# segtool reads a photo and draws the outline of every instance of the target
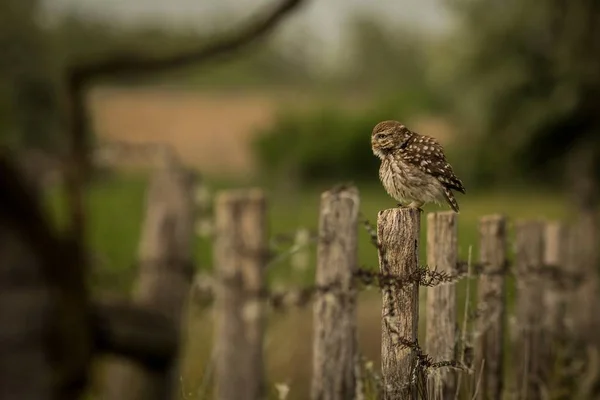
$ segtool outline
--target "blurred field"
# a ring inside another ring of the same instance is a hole
[[[146,179],[139,175],[123,175],[95,183],[89,190],[90,238],[101,280],[94,284],[102,289],[127,290],[134,275],[135,256],[143,212]],[[296,399],[306,398],[311,367],[312,309],[270,315],[269,331],[266,337],[267,373],[271,383],[288,382],[292,390],[289,398]],[[504,192],[500,193],[475,193],[460,197],[459,236],[460,259],[468,258],[468,247],[473,245],[473,257],[477,252],[477,221],[480,216],[493,213],[504,213],[513,219],[522,218],[560,218],[566,214],[561,197],[551,193]],[[270,202],[270,231],[272,235],[292,232],[299,227],[317,229],[319,193],[327,187],[309,189],[296,195],[282,194],[273,189],[268,191]],[[192,304],[184,363],[183,380],[185,390],[195,396],[202,387],[203,377],[209,368],[212,328],[211,311],[201,311]],[[379,366],[380,328],[380,296],[375,290],[361,294],[359,311],[360,346],[364,356]],[[358,185],[361,192],[362,212],[374,224],[379,210],[396,206],[377,185]],[[271,266],[270,281],[279,285],[298,286],[312,282],[312,269],[304,273],[292,271],[286,262]],[[365,230],[360,229],[359,255],[361,267],[377,268],[377,256]],[[211,244],[208,240],[198,238],[196,249],[198,269],[211,269]],[[231,187],[236,185],[208,181],[209,185],[215,189]],[[464,290],[459,291],[459,314],[464,300]],[[435,206],[427,206],[425,212],[438,210]],[[268,389],[274,393],[272,384]],[[509,291],[508,298],[514,297]]]
[[[249,145],[253,133],[271,124],[278,110],[312,108],[329,101],[328,95],[316,95],[291,89],[235,90],[187,90],[183,88],[154,87],[132,89],[102,88],[94,91],[90,97],[90,103],[94,127],[99,140],[122,141],[132,143],[168,143],[178,152],[185,163],[212,175],[246,177],[254,172],[255,162],[250,152]],[[336,104],[342,107],[357,107],[366,100],[364,96],[346,95],[335,98]]]
[[[321,93],[284,88],[240,89],[234,90],[187,89],[180,87],[149,86],[137,88],[99,88],[93,91],[89,98],[94,128],[99,141],[119,141],[136,144],[155,143],[166,143],[174,148],[185,163],[213,176],[243,178],[255,175],[257,163],[251,151],[250,144],[257,131],[273,124],[280,110],[313,111],[330,103],[342,110],[361,110],[372,101],[367,93]],[[409,122],[413,129],[434,136],[446,145],[452,138],[452,130],[448,123],[442,119],[431,115],[414,115]],[[369,132],[365,132],[365,146],[367,146]],[[399,118],[391,114],[388,118]]]

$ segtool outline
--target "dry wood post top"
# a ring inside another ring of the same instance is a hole
[[[380,272],[389,276],[398,284],[391,284],[383,289],[382,328],[382,374],[384,399],[417,399],[418,386],[423,389],[422,377],[416,368],[416,353],[413,346],[417,344],[419,285],[415,278],[419,268],[419,259],[418,255],[420,228],[420,210],[405,208],[396,208],[379,211],[377,229]]]

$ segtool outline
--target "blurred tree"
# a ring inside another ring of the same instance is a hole
[[[51,55],[51,44],[38,21],[39,0],[4,0],[0,7],[0,47],[2,51],[0,62],[0,118],[1,142],[3,146],[51,149],[55,150],[58,144],[57,105],[56,83]]]
[[[586,213],[596,211],[600,197],[600,2],[592,0],[509,0],[501,3],[491,0],[449,0],[460,21],[457,35],[453,39],[453,54],[444,60],[455,59],[459,62],[444,71],[453,83],[454,101],[462,113],[464,126],[481,133],[478,159],[474,165],[492,165],[496,169],[502,169],[511,179],[523,172],[532,177],[556,182],[557,171],[566,172],[568,188],[578,209]]]
[[[434,98],[431,93],[427,80],[425,65],[428,43],[423,32],[403,25],[391,26],[383,24],[381,20],[374,16],[357,15],[351,20],[349,28],[348,47],[351,51],[351,58],[347,64],[343,76],[344,83],[368,89],[398,93],[399,92],[407,93],[417,101],[429,101]]]

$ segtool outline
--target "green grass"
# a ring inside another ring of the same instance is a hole
[[[129,175],[104,180],[90,186],[87,199],[89,223],[89,243],[101,273],[94,275],[96,288],[125,292],[130,288],[135,272],[136,253],[144,211],[144,200],[147,181],[143,176]],[[311,361],[311,312],[310,308],[271,317],[266,338],[267,374],[270,383],[269,390],[274,393],[272,383],[289,382],[292,390],[288,399],[306,398]],[[511,221],[522,218],[558,219],[566,215],[563,199],[557,195],[544,192],[526,192],[522,191],[490,193],[471,193],[458,199],[462,210],[459,216],[459,257],[466,260],[469,246],[473,246],[473,258],[477,260],[478,220],[481,216],[499,213],[507,215]],[[267,189],[269,203],[268,216],[271,235],[291,233],[301,226],[313,230],[317,228],[320,193],[328,187],[323,186],[305,190],[298,194]],[[196,399],[209,359],[213,326],[210,313],[192,309],[182,373],[186,391],[195,394],[187,397]],[[358,312],[360,345],[364,355],[373,361],[375,366],[379,366],[380,330],[380,299],[376,291],[362,294]],[[361,212],[375,225],[378,210],[395,207],[395,202],[377,185],[357,184],[361,194]],[[310,284],[313,280],[313,269],[303,272],[293,271],[286,260],[269,268],[269,280],[293,286]],[[377,254],[365,229],[359,227],[359,264],[366,268],[377,269]],[[207,239],[196,238],[196,262],[199,269],[211,269],[211,242]],[[59,223],[65,220],[57,195],[53,195],[49,203]],[[458,315],[462,316],[466,282],[460,282],[458,289]],[[216,190],[239,187],[237,185],[220,182],[207,183]],[[514,289],[509,285],[507,294],[510,301],[514,296]],[[425,243],[425,215],[423,215],[422,243]],[[424,213],[441,209],[435,206],[427,206]],[[421,246],[421,256],[424,264],[424,246]],[[314,245],[311,250],[314,257]],[[471,297],[475,300],[476,292]]]

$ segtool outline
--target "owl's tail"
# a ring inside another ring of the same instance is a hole
[[[459,206],[457,201],[451,189],[444,187],[443,190],[444,195],[448,203],[454,212],[459,213]]]

